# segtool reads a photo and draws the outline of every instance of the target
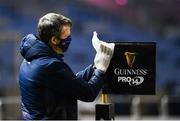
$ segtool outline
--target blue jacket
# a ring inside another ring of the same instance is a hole
[[[103,84],[103,79],[105,74],[101,71],[97,69],[93,69],[92,64],[84,70],[75,75],[67,64],[63,60],[63,55],[59,55],[54,52],[47,44],[39,40],[40,39],[31,33],[23,38],[21,42],[20,49],[21,54],[24,58],[24,59],[20,67],[19,74],[19,82],[21,97],[21,103],[23,118],[28,120],[43,119],[77,119],[77,100],[89,102],[93,101],[97,96]]]

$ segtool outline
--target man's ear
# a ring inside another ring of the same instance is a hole
[[[51,36],[50,42],[51,44],[56,45],[58,44],[58,41],[54,35],[52,38]]]

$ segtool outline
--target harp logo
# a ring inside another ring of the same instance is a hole
[[[134,64],[135,60],[137,54],[135,53],[129,52],[125,52],[124,54],[126,57],[126,59],[128,66],[132,68]]]

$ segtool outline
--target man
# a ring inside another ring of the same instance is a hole
[[[21,96],[21,103],[22,109],[23,119],[27,120],[48,119],[77,119],[77,100],[81,100],[83,101],[90,102],[94,100],[98,94],[103,84],[103,79],[106,71],[109,65],[112,55],[112,50],[104,44],[96,45],[96,49],[97,53],[94,61],[94,65],[91,65],[84,70],[75,75],[67,64],[63,60],[63,53],[66,52],[71,41],[71,31],[72,23],[70,19],[59,14],[53,13],[48,13],[40,19],[37,27],[38,31],[38,35],[29,34],[23,38],[20,46],[20,50],[21,54],[24,58],[20,68],[19,75],[19,81]],[[98,39],[97,35],[92,39]]]

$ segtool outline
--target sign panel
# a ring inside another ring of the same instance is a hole
[[[111,94],[131,94],[148,95],[155,94],[155,84],[156,64],[155,62],[156,58],[156,43],[152,42],[118,42],[116,43],[115,44],[115,48],[113,56],[108,69],[106,73],[107,73],[106,88],[107,92]]]

